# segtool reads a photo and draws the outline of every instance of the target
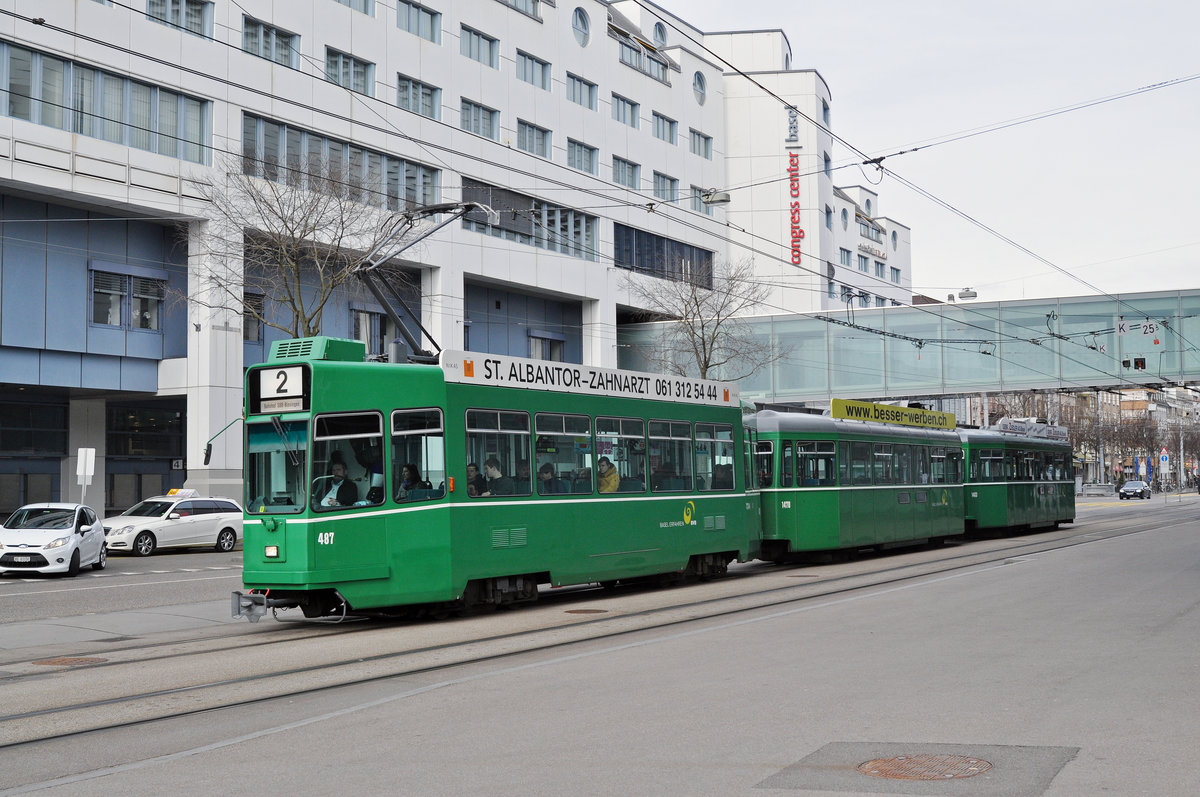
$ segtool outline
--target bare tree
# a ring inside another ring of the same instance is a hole
[[[758,336],[747,319],[766,299],[770,289],[757,279],[751,260],[734,263],[721,263],[709,269],[675,268],[670,278],[659,278],[632,272],[624,277],[624,286],[640,308],[640,316],[647,321],[662,321],[652,342],[638,346],[639,354],[652,366],[665,373],[733,381],[747,377],[788,354],[787,348],[772,345],[769,336]]]
[[[250,159],[229,158],[216,181],[194,181],[209,206],[209,219],[202,232],[189,240],[189,251],[196,255],[191,268],[200,288],[187,291],[188,302],[211,309],[233,311],[297,338],[321,334],[323,311],[332,297],[370,260],[376,260],[405,237],[416,221],[409,213],[385,210],[386,196],[376,187],[327,178],[330,171],[324,163],[308,171]],[[395,268],[388,277],[404,281],[403,272]]]

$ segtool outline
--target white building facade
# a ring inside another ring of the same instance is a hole
[[[498,212],[498,220],[472,214],[403,253],[403,265],[418,275],[420,320],[442,347],[616,366],[618,326],[634,311],[627,280],[703,279],[715,263],[752,257],[762,278],[777,286],[764,313],[844,307],[845,291],[898,301],[910,287],[908,229],[878,215],[879,198],[867,188],[834,188],[828,90],[817,72],[792,70],[790,46],[780,30],[705,33],[649,3],[533,0],[133,0],[15,0],[14,13],[0,18],[0,369],[1,415],[0,466],[0,510],[28,500],[76,496],[73,456],[79,447],[96,447],[98,467],[88,498],[102,489],[109,509],[185,482],[206,492],[240,497],[241,429],[220,432],[240,416],[243,368],[266,357],[274,331],[244,321],[240,307],[216,312],[166,298],[203,289],[196,275],[217,266],[239,280],[240,263],[201,263],[197,241],[211,223],[199,185],[236,170],[279,181],[284,167],[321,162],[380,212],[441,202],[480,200]],[[363,338],[377,354],[392,334],[380,308],[368,295],[350,292],[325,315],[324,334]],[[731,204],[717,207],[701,198],[709,190],[731,193]],[[820,124],[792,116],[767,88]],[[15,433],[31,426],[53,432],[31,441]],[[202,466],[200,453],[215,436],[212,461]],[[854,255],[850,269],[839,265],[843,248]]]

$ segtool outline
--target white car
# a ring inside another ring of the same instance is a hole
[[[104,518],[103,523],[108,551],[133,553],[140,556],[147,556],[160,548],[205,546],[223,552],[233,551],[242,536],[243,509],[238,503],[228,498],[212,497],[199,497],[195,490],[172,490],[168,495],[145,499],[121,515]]]
[[[69,503],[35,503],[18,508],[0,527],[0,574],[17,573],[65,573],[73,577],[85,566],[89,565],[99,571],[106,566],[105,540],[102,527],[94,510],[85,505]]]

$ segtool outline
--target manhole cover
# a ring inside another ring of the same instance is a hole
[[[566,610],[565,613],[574,614],[592,614],[607,613],[607,610],[595,609],[575,609],[571,610]]]
[[[860,764],[857,769],[864,774],[880,778],[906,780],[941,780],[971,777],[992,769],[992,764],[982,759],[959,755],[918,754],[914,755],[875,759]]]
[[[75,666],[79,665],[103,663],[107,661],[107,659],[91,657],[59,657],[34,662],[35,665],[56,666]]]

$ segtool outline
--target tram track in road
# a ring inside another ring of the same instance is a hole
[[[35,742],[235,707],[404,676],[427,676],[451,667],[499,661],[516,655],[549,651],[578,643],[615,639],[633,633],[897,585],[940,574],[1003,564],[1012,558],[1163,529],[1194,513],[1174,511],[1140,515],[1137,528],[1128,528],[1128,516],[1107,517],[1067,529],[978,542],[931,551],[908,551],[828,566],[750,564],[744,574],[701,584],[702,598],[689,587],[661,590],[574,591],[550,594],[546,602],[516,611],[484,613],[453,621],[368,622],[336,627],[307,623],[285,628],[246,629],[222,637],[209,633],[118,647],[93,642],[71,654],[76,658],[102,658],[107,660],[51,671],[31,660],[3,665],[10,676],[0,683],[47,682],[42,699],[24,697],[28,689],[13,690],[0,719],[0,749],[11,749]],[[166,671],[153,689],[140,688],[151,665]],[[52,695],[84,695],[91,699],[73,702],[55,701]],[[569,614],[585,601],[589,614]]]

